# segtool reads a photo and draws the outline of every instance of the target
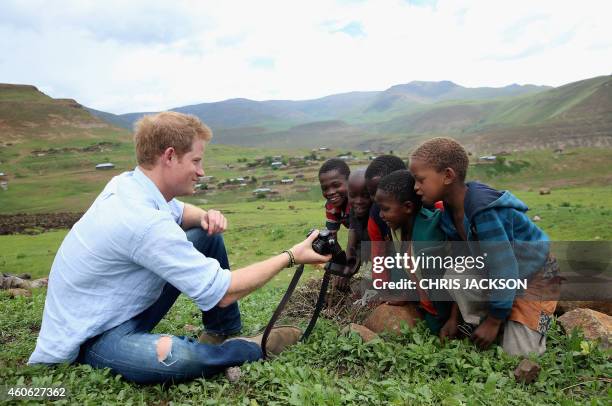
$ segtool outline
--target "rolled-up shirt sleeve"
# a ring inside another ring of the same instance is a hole
[[[230,271],[222,268],[216,259],[207,257],[195,249],[192,243],[187,240],[185,232],[167,215],[155,220],[145,228],[138,242],[132,252],[133,261],[146,268],[171,284],[192,299],[201,310],[208,310],[217,305],[226,293],[230,285],[231,275]]]

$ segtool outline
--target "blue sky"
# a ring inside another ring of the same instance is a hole
[[[450,80],[465,86],[503,86],[513,83],[557,86],[585,78],[612,73],[612,26],[607,19],[612,8],[607,1],[565,2],[561,1],[423,0],[375,0],[250,1],[140,0],[125,1],[63,0],[0,1],[0,82],[32,84],[51,96],[74,98],[88,106],[115,113],[161,110],[183,105],[242,97],[258,100],[275,99],[306,99],[355,90],[383,90],[393,85],[418,80]]]

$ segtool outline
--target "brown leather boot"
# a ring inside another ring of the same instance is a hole
[[[226,335],[212,334],[205,331],[203,331],[199,336],[198,338],[199,342],[205,344],[218,345],[223,343],[230,336]]]
[[[291,326],[280,326],[272,328],[269,335],[266,346],[266,351],[269,356],[277,356],[288,347],[297,343],[302,335],[302,330],[299,328]],[[245,337],[234,337],[226,341],[239,339],[255,343],[261,346],[261,341],[263,337],[263,333],[257,335]]]

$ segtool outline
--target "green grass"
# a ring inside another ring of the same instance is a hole
[[[468,342],[455,341],[443,346],[421,326],[398,337],[385,336],[381,339],[364,345],[358,338],[338,336],[341,327],[322,318],[308,343],[297,346],[274,361],[253,363],[242,368],[244,376],[238,384],[230,385],[223,376],[171,386],[136,386],[113,376],[107,371],[94,370],[87,366],[26,367],[25,363],[34,346],[40,326],[46,291],[37,289],[31,298],[10,299],[0,291],[0,384],[37,386],[59,384],[67,386],[70,394],[68,404],[96,404],[111,403],[134,404],[270,404],[562,404],[610,404],[612,393],[609,382],[601,380],[612,375],[611,355],[585,343],[578,334],[564,335],[555,324],[549,337],[547,353],[537,360],[543,368],[539,378],[532,386],[515,383],[511,374],[519,359],[505,355],[498,347],[480,353]],[[537,215],[543,219],[538,223],[553,240],[612,240],[612,191],[610,187],[609,166],[612,151],[604,149],[575,149],[558,156],[544,150],[515,154],[506,158],[512,164],[470,166],[470,178],[481,180],[496,187],[510,189],[530,206],[530,216]],[[8,192],[0,191],[0,213],[85,210],[111,177],[134,166],[131,142],[106,132],[103,140],[119,142],[118,146],[101,153],[63,153],[56,156],[32,157],[30,150],[58,146],[85,147],[95,142],[84,137],[70,142],[35,140],[0,149],[1,171],[21,176],[11,177]],[[309,229],[324,225],[323,201],[316,181],[296,183],[309,191],[301,194],[290,188],[284,188],[279,201],[253,200],[250,186],[242,190],[192,196],[185,200],[222,210],[228,218],[230,226],[225,236],[231,267],[235,269],[266,258],[302,240]],[[0,272],[15,273],[29,272],[36,278],[47,275],[66,229],[33,236],[20,235],[0,236]],[[257,331],[265,325],[293,273],[288,270],[282,272],[263,289],[244,299],[241,304],[246,334]],[[205,170],[220,180],[245,174],[239,159],[278,154],[267,150],[213,145],[209,146],[205,156]],[[199,312],[188,299],[181,297],[155,331],[187,336],[186,324],[199,325]],[[290,172],[258,168],[247,174],[260,178],[270,174],[280,179]],[[107,159],[117,164],[116,171],[96,172],[90,165]],[[321,276],[321,271],[308,267],[304,278]],[[550,187],[553,194],[540,196],[539,187]],[[284,151],[284,155],[305,155],[307,151]],[[308,176],[316,174],[317,166],[304,169]]]
[[[95,141],[80,139],[62,143],[60,141],[45,143],[34,141],[17,144],[10,147],[0,148],[0,171],[9,174],[9,187],[7,191],[0,191],[0,213],[76,211],[84,211],[110,179],[124,171],[132,170],[136,165],[133,143],[107,135]],[[305,156],[307,151],[297,150],[292,152],[228,146],[212,144],[208,146],[205,155],[205,173],[216,177],[218,182],[235,177],[249,175],[259,179],[263,176],[271,174],[280,179],[288,171],[273,171],[268,168],[245,169],[245,163],[238,163],[239,159],[247,158],[251,161],[257,157],[278,155],[291,156]],[[98,152],[62,152],[40,156],[33,155],[31,151],[36,150],[65,147],[83,148],[102,141],[117,143],[106,151]],[[115,169],[103,171],[94,170],[96,164],[109,161],[115,164]],[[245,200],[251,196],[251,191],[258,186],[249,185],[238,195]],[[236,192],[228,192],[228,201],[236,201]],[[191,200],[205,199],[211,201],[211,196],[198,196]],[[223,202],[224,191],[217,200]],[[311,168],[310,171],[315,171],[319,168]]]
[[[444,346],[421,325],[414,329],[405,329],[400,336],[385,336],[364,345],[357,336],[339,336],[339,327],[323,318],[306,344],[299,344],[272,361],[251,363],[241,368],[243,376],[239,383],[232,385],[222,376],[174,385],[139,386],[128,383],[104,370],[96,370],[84,365],[62,365],[52,368],[24,365],[35,344],[44,302],[44,291],[36,291],[32,298],[9,299],[0,292],[3,314],[0,320],[0,338],[3,350],[0,354],[0,382],[9,385],[45,386],[58,385],[67,387],[69,395],[64,404],[169,404],[290,404],[294,405],[349,404],[521,404],[608,404],[612,398],[611,386],[603,380],[612,374],[611,355],[585,342],[579,334],[563,335],[555,324],[549,335],[547,352],[536,360],[543,369],[537,381],[531,385],[517,384],[511,374],[520,359],[506,355],[496,345],[486,351],[478,351],[468,341],[452,341]],[[256,331],[264,325],[280,295],[281,290],[268,288],[250,296],[241,302],[246,333]],[[190,301],[181,297],[155,331],[187,336],[185,324],[198,325],[199,313]]]
[[[563,189],[572,186],[587,185],[597,187],[610,187],[612,183],[610,175],[610,164],[612,160],[612,150],[605,148],[577,148],[568,150],[561,154],[557,154],[550,150],[537,150],[514,153],[508,156],[500,157],[503,162],[492,163],[474,163],[469,167],[468,174],[469,179],[479,180],[499,188],[506,188],[514,190],[538,190],[543,187],[554,189],[559,188]]]

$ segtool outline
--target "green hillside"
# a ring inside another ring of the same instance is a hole
[[[522,86],[513,91],[511,86],[494,91],[490,88],[468,89],[442,82],[418,82],[407,85],[400,85],[378,94],[371,93],[340,97],[321,110],[313,100],[311,108],[317,114],[309,115],[304,111],[279,116],[269,115],[258,120],[258,125],[216,129],[218,142],[236,145],[267,147],[277,146],[309,148],[323,146],[346,147],[364,149],[409,149],[405,144],[415,139],[448,135],[464,139],[472,149],[484,152],[496,147],[525,150],[536,148],[552,148],[572,146],[612,147],[612,77],[606,76],[589,79],[550,89],[532,88],[529,93]],[[269,102],[248,101],[249,108],[256,110]],[[244,126],[249,119],[245,115],[239,123]],[[290,104],[284,103],[282,109],[291,109]],[[311,122],[299,122],[309,118]]]
[[[99,137],[112,134],[115,138],[124,138],[128,135],[125,130],[117,128],[91,114],[73,99],[54,99],[37,90],[34,86],[22,85],[0,84],[0,126],[2,130],[0,141],[4,142],[25,143],[36,143],[43,139],[46,145],[60,139],[62,143],[73,138],[81,139],[86,138],[98,139]]]
[[[209,190],[190,198],[194,202],[231,202],[237,199],[253,199],[252,190],[271,182],[300,175],[293,185],[275,185],[281,199],[318,199],[317,171],[320,160],[299,161],[311,153],[311,147],[331,147],[332,151],[315,153],[319,160],[353,151],[351,166],[367,166],[369,156],[361,151],[394,151],[404,157],[421,141],[434,135],[451,135],[459,139],[476,158],[479,154],[531,150],[531,152],[517,152],[509,157],[509,161],[524,161],[530,163],[517,172],[493,171],[494,166],[474,168],[474,175],[489,183],[522,189],[550,185],[563,187],[609,185],[611,181],[608,168],[612,158],[610,146],[612,122],[612,97],[610,76],[579,82],[533,95],[509,99],[463,102],[446,101],[426,106],[415,107],[413,113],[381,123],[355,123],[348,120],[330,120],[297,125],[285,130],[266,131],[265,127],[244,128],[249,135],[243,138],[242,129],[218,130],[205,156],[205,171],[216,178]],[[85,210],[111,177],[136,166],[130,133],[100,120],[73,100],[52,99],[31,86],[0,85],[0,170],[8,183],[7,190],[0,190],[0,213]],[[269,165],[254,165],[255,159],[281,155],[284,162],[299,156],[298,163],[274,172]],[[237,189],[225,189],[220,183],[237,177],[252,177],[257,180]],[[94,165],[109,161],[116,166],[108,171],[96,170]],[[253,143],[255,147],[220,144],[229,141],[236,144]],[[566,149],[563,154],[552,153],[559,147]],[[362,99],[370,96],[358,94],[350,96]],[[341,102],[337,100],[328,100],[330,106]],[[532,124],[516,125],[524,121]]]
[[[437,103],[461,103],[477,101],[484,102],[498,98],[505,98],[545,91],[549,87],[528,85],[520,86],[516,84],[499,88],[467,88],[449,81],[435,82],[423,82],[416,81],[405,84],[395,85],[384,91],[352,92],[328,96],[317,99],[299,101],[285,100],[257,101],[239,98],[216,102],[177,107],[171,110],[197,115],[220,135],[220,141],[227,144],[248,145],[252,146],[265,145],[271,140],[277,141],[282,137],[294,138],[301,146],[316,146],[300,138],[299,134],[303,125],[332,121],[341,121],[360,128],[359,133],[356,137],[351,136],[341,141],[355,144],[353,140],[360,142],[372,135],[379,135],[376,130],[382,128],[385,122],[414,112],[435,108]],[[89,109],[93,114],[114,124],[128,128],[145,113],[132,113],[117,115]],[[401,131],[411,131],[409,125]],[[253,133],[253,128],[257,128],[259,132]],[[330,140],[337,145],[338,140]],[[364,124],[368,129],[361,128]]]

